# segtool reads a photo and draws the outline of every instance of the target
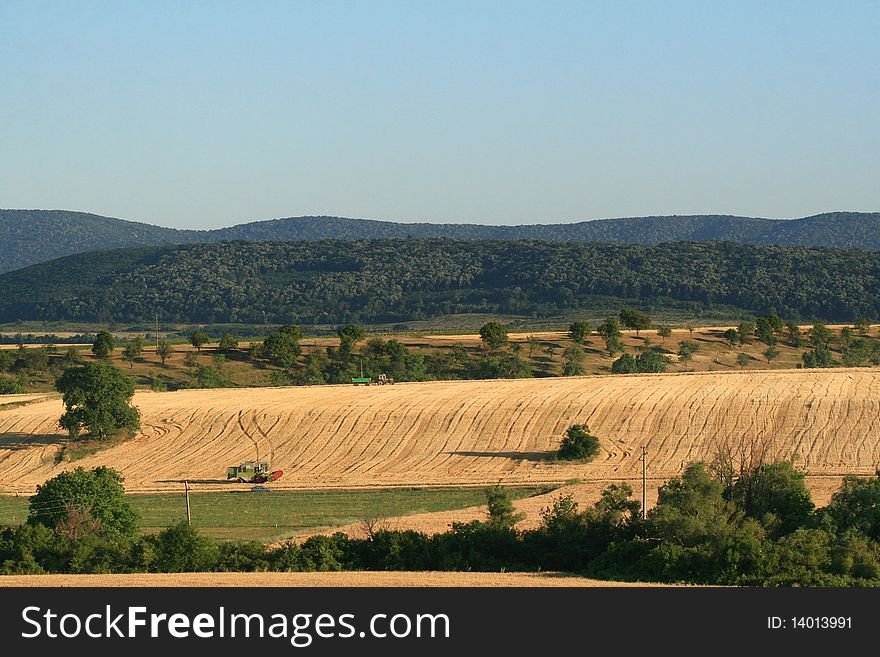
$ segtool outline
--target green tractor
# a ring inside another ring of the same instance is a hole
[[[233,480],[239,483],[250,483],[261,484],[279,479],[283,474],[282,470],[270,472],[268,461],[247,461],[238,466],[231,466],[227,468],[227,480]]]

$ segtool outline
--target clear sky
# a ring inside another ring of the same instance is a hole
[[[214,227],[273,217],[321,214],[413,221],[504,223],[559,222],[651,214],[725,213],[786,218],[833,210],[880,210],[880,1],[582,2],[259,1],[219,2],[0,0],[0,207],[73,209],[178,227]]]

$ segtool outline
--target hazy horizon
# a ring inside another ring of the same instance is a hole
[[[880,5],[873,2],[702,3],[698,1],[599,3],[451,2],[431,7],[403,2],[223,2],[201,5],[160,0],[146,4],[84,0],[75,4],[7,0],[0,4],[4,38],[0,43],[0,206],[74,210],[181,229],[210,229],[275,218],[322,215],[412,223],[462,223],[496,225],[567,223],[619,217],[712,214],[788,219],[856,208],[880,208],[880,122],[875,121],[880,95]]]
[[[252,223],[310,217],[323,217],[384,222],[402,224],[431,224],[444,225],[453,224],[495,226],[522,226],[572,224],[595,221],[605,221],[623,219],[636,219],[649,217],[664,218],[691,216],[727,216],[746,219],[762,219],[774,221],[790,221],[823,214],[827,212],[815,212],[801,216],[781,217],[763,217],[755,215],[733,215],[728,213],[710,212],[701,212],[690,214],[650,214],[635,216],[598,217],[586,219],[576,219],[569,221],[552,221],[509,223],[493,223],[474,221],[435,220],[431,221],[386,219],[379,217],[349,216],[333,215],[325,213],[317,214],[289,214],[282,216],[245,219],[224,224],[192,228],[171,225],[136,218],[115,216],[91,211],[67,208],[0,208],[0,212],[9,211],[76,212],[137,223],[147,224],[171,229],[206,231],[222,229]],[[829,212],[872,214],[880,212],[876,210],[833,210]]]

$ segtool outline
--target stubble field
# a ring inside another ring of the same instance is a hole
[[[0,407],[0,493],[27,493],[62,470],[106,464],[123,472],[128,492],[180,491],[183,479],[202,489],[234,489],[225,480],[225,467],[250,459],[266,459],[286,473],[274,486],[280,489],[368,488],[556,483],[579,479],[589,482],[639,480],[641,446],[649,451],[649,476],[654,487],[680,472],[685,463],[710,456],[720,440],[759,440],[771,444],[771,455],[795,459],[819,490],[848,473],[872,474],[880,459],[880,372],[864,368],[817,371],[757,371],[417,383],[362,387],[343,386],[138,392],[133,400],[142,412],[142,431],[131,440],[70,463],[58,457],[66,438],[56,425],[63,406],[59,398],[36,395],[31,403]],[[587,422],[604,447],[595,461],[585,464],[557,462],[550,458],[568,425]]]

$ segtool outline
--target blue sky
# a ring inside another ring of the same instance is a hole
[[[880,2],[353,2],[124,2],[0,1],[0,207],[73,209],[179,227],[213,227],[272,217],[325,214],[398,220],[503,223],[566,222],[602,217],[713,212],[786,218],[833,210],[880,210]]]

